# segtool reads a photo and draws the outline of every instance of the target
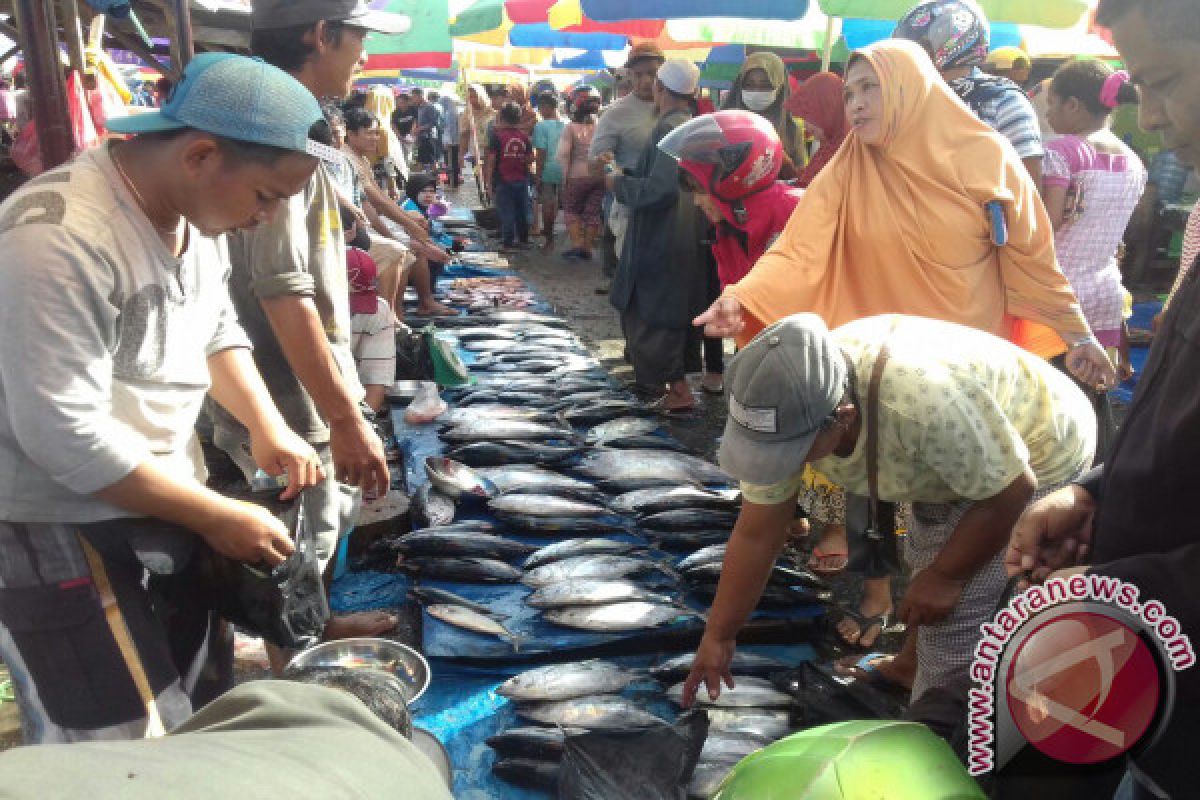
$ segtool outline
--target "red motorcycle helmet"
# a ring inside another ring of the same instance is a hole
[[[670,133],[659,143],[659,148],[679,161],[680,167],[692,174],[709,193],[724,203],[735,205],[741,199],[770,187],[778,178],[784,159],[784,147],[773,125],[761,115],[743,110],[725,110],[694,118]]]

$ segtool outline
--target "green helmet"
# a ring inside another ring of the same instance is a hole
[[[922,724],[896,721],[858,720],[831,724],[799,732],[750,755],[737,764],[721,784],[713,800],[931,800],[985,800],[986,796],[947,744]]]

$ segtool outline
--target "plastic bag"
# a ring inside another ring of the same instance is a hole
[[[891,692],[857,679],[847,679],[833,674],[829,667],[803,661],[797,669],[777,677],[774,681],[779,688],[795,697],[802,712],[801,726],[808,727],[854,719],[898,719],[902,717],[907,705],[901,692]]]
[[[448,406],[439,395],[437,385],[430,381],[424,381],[421,385],[405,413],[405,422],[409,424],[429,424],[448,410]]]
[[[567,738],[559,776],[558,797],[562,800],[683,800],[708,732],[708,715],[700,710],[692,710],[680,716],[676,723],[632,731],[596,731]]]

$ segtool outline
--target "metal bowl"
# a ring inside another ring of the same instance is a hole
[[[446,783],[447,787],[452,787],[453,781],[453,771],[451,759],[444,745],[430,732],[420,728],[414,728],[411,741],[415,747],[427,757],[433,764]]]
[[[439,456],[430,456],[425,459],[424,467],[431,484],[439,491],[453,499],[457,499],[465,495],[478,498],[487,499],[495,496],[498,492],[496,485],[489,480],[479,475],[466,465],[451,459]]]
[[[386,390],[386,394],[389,399],[403,401],[409,401],[414,398],[422,385],[422,381],[408,380],[399,380]]]
[[[297,654],[288,665],[289,669],[309,667],[372,668],[393,673],[402,681],[407,691],[407,699],[410,706],[424,693],[430,683],[432,674],[428,663],[422,655],[412,648],[391,640],[379,638],[350,638],[323,643]]]

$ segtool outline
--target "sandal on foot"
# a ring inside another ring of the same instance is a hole
[[[874,662],[894,656],[895,654],[878,651],[874,651],[860,657],[850,668],[835,662],[834,668],[835,674],[852,677],[880,690],[907,694],[911,692],[911,687],[906,687],[886,677]]]
[[[851,647],[872,647],[884,634],[900,632],[904,630],[904,626],[896,622],[894,616],[894,611],[888,611],[881,614],[868,616],[855,609],[839,607],[840,615],[833,622],[836,635],[842,644]],[[852,619],[858,627],[859,632],[858,641],[850,641],[837,629],[844,619]],[[879,631],[869,644],[865,645],[860,642],[862,638],[872,627],[878,627]]]
[[[849,554],[847,550],[823,550],[819,544],[812,551],[807,564],[808,568],[817,575],[826,576],[839,575],[847,569]],[[819,562],[826,559],[835,559],[840,559],[840,566],[821,568]]]

